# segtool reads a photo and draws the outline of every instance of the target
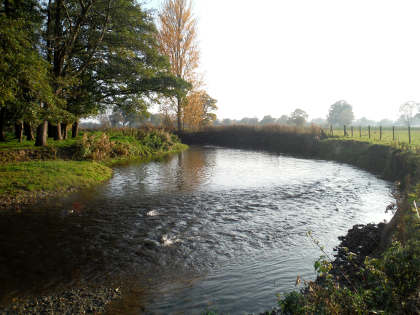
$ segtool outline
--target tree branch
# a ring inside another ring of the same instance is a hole
[[[111,5],[111,0],[108,0],[107,12],[103,27],[101,33],[101,34],[91,51],[87,60],[75,74],[77,76],[78,76],[84,72],[90,63],[99,45],[102,41],[105,33],[105,31],[109,22],[110,13]]]

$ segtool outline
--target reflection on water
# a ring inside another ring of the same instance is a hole
[[[237,314],[264,310],[275,304],[275,293],[291,290],[298,274],[310,280],[314,277],[313,262],[320,254],[305,235],[310,230],[330,251],[337,243],[337,237],[345,233],[353,224],[382,221],[389,218],[383,212],[390,200],[390,184],[358,169],[337,163],[293,158],[266,153],[208,147],[196,147],[162,161],[143,164],[134,163],[116,168],[113,178],[104,185],[71,197],[35,207],[21,214],[3,213],[0,218],[0,251],[5,254],[0,256],[0,288],[3,298],[36,290],[56,290],[61,286],[73,286],[80,283],[122,282],[126,292],[123,301],[115,304],[112,312],[141,313],[144,306],[147,313],[157,314],[180,313],[198,313],[207,308]]]

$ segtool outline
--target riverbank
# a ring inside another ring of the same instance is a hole
[[[61,314],[65,315],[80,314],[99,314],[105,312],[108,304],[112,301],[121,297],[121,292],[119,288],[106,287],[92,288],[83,287],[85,288],[76,288],[50,295],[44,295],[37,297],[30,297],[14,298],[12,303],[6,307],[0,308],[0,315],[9,315],[32,314],[36,315],[45,314]]]
[[[77,190],[89,188],[108,179],[112,176],[112,169],[99,163],[92,161],[75,161],[53,160],[45,161],[15,162],[0,165],[0,208],[6,208],[29,205],[39,200],[73,192]]]
[[[379,228],[354,227],[343,239],[335,259],[323,257],[314,264],[319,279],[324,279],[323,283],[307,281],[300,292],[291,292],[279,300],[280,309],[286,314],[319,313],[361,313],[382,312],[396,314],[412,314],[420,312],[420,271],[418,267],[420,263],[420,219],[413,202],[420,199],[420,155],[409,147],[384,145],[340,138],[328,138],[320,129],[292,130],[278,126],[257,127],[233,126],[232,127],[212,128],[195,133],[181,134],[180,138],[188,144],[200,144],[259,150],[297,155],[304,157],[331,160],[351,164],[376,174],[385,179],[397,182],[397,203],[394,209],[395,215],[389,223]],[[365,231],[375,235],[375,239],[370,242],[368,252],[354,250],[364,248]],[[351,250],[345,243],[351,238]]]
[[[177,137],[162,130],[157,129],[151,130],[135,130],[127,129],[101,132],[85,132],[82,137],[75,140],[70,139],[62,142],[54,143],[47,147],[34,147],[32,142],[26,141],[21,144],[15,142],[3,143],[0,147],[0,209],[19,208],[35,203],[40,200],[67,194],[78,190],[90,188],[107,180],[112,176],[112,166],[134,160],[146,160],[158,159],[166,155],[184,150],[188,147],[181,143]]]

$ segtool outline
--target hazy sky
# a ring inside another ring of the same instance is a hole
[[[198,20],[199,40],[201,51],[201,68],[204,73],[209,94],[218,101],[218,118],[262,117],[267,114],[277,117],[292,112],[296,107],[305,110],[311,118],[326,117],[329,106],[339,99],[347,100],[353,107],[357,119],[363,116],[377,120],[384,118],[397,119],[400,104],[410,100],[420,101],[420,0],[258,0],[194,0],[194,12]],[[149,0],[149,6],[160,8],[162,0]]]

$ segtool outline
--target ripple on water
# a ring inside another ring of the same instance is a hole
[[[310,230],[329,252],[337,243],[337,237],[356,223],[378,222],[390,217],[383,213],[390,200],[390,184],[356,168],[331,162],[300,159],[259,152],[206,147],[194,148],[159,163],[133,164],[117,168],[112,179],[105,185],[92,191],[73,196],[62,201],[60,206],[46,205],[39,214],[36,208],[22,215],[4,214],[0,223],[0,251],[7,254],[0,262],[1,272],[0,289],[24,291],[41,283],[58,284],[94,279],[98,282],[108,279],[122,279],[134,289],[126,299],[147,295],[150,302],[145,306],[150,313],[165,314],[169,312],[198,313],[210,305],[221,312],[233,314],[262,311],[275,303],[275,293],[292,289],[297,274],[310,279],[314,277],[313,261],[321,254],[305,235]],[[62,208],[71,209],[75,201],[82,210],[75,215],[63,215]],[[14,248],[22,248],[22,252],[16,252]]]

